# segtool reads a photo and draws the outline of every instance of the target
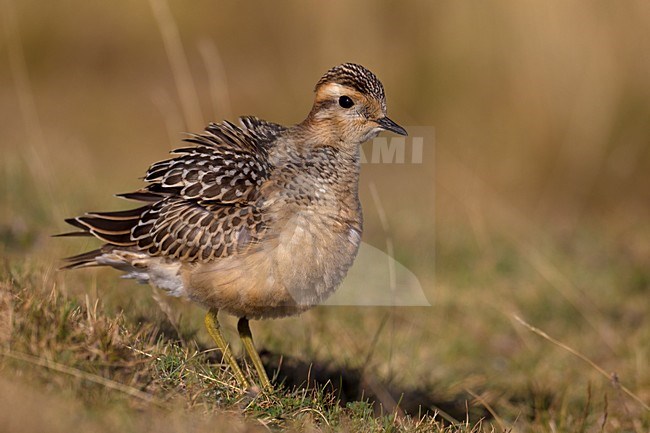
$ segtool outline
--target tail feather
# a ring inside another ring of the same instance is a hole
[[[62,259],[68,263],[60,269],[64,270],[75,269],[101,265],[97,262],[97,258],[103,254],[107,251],[107,244],[101,248],[73,256]]]
[[[124,272],[123,278],[135,279],[140,283],[147,283],[164,290],[173,296],[182,296],[186,295],[183,280],[180,273],[181,264],[177,262],[168,263],[163,259],[151,256],[145,252],[140,251],[134,246],[123,246],[110,242],[97,249],[63,259],[65,263],[61,270],[68,270],[100,266],[108,266]],[[102,238],[96,231],[87,228],[85,232]],[[124,215],[111,215],[119,220]],[[74,222],[80,222],[76,218]],[[75,231],[72,235],[79,233]]]
[[[153,192],[147,189],[142,189],[135,192],[117,194],[116,196],[118,197],[136,201],[149,202],[156,202],[160,200],[166,195]]]
[[[69,232],[52,235],[50,236],[55,237],[88,237],[93,235],[90,232],[86,231],[81,232],[77,231],[75,232]]]
[[[90,212],[78,217],[66,219],[67,223],[77,228],[82,230],[82,232],[77,232],[65,233],[59,236],[84,236],[84,233],[94,236],[105,242],[112,245],[126,247],[135,245],[137,243],[131,239],[131,231],[138,223],[142,214],[151,206],[147,205],[137,208],[123,211],[105,212]]]
[[[74,218],[69,218],[65,219],[65,222],[79,229],[81,229],[85,231],[87,230],[87,227],[78,221],[76,217]]]
[[[61,269],[74,269],[93,266],[100,266],[106,264],[98,261],[98,258],[107,253],[122,249],[127,249],[137,244],[131,237],[131,231],[138,223],[142,214],[152,206],[148,204],[141,207],[122,211],[104,212],[90,212],[78,217],[65,219],[67,223],[82,231],[75,231],[59,234],[54,236],[61,237],[84,236],[93,236],[107,243],[101,248],[64,259],[67,264]]]
[[[129,233],[133,227],[137,225],[139,218],[131,219],[112,219],[101,216],[91,216],[85,215],[77,218],[76,220],[89,229],[93,231],[105,234],[122,234]]]
[[[113,220],[128,220],[139,219],[142,213],[147,210],[150,206],[142,206],[142,207],[126,210],[121,211],[99,212],[90,212],[86,213],[87,216],[96,217]]]

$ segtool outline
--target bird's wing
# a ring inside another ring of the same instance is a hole
[[[268,151],[277,137],[284,131],[284,127],[252,117],[240,118],[241,128],[229,122],[210,124],[202,134],[196,134],[185,140],[196,145],[173,150],[177,157],[152,164],[143,179],[151,184],[144,189],[150,193],[178,196],[190,200],[228,204],[247,202],[254,200],[258,189],[268,177],[272,167],[268,157]]]
[[[187,261],[198,261],[203,262],[230,255],[256,244],[265,228],[261,213],[253,206],[227,206],[212,204],[205,205],[179,198],[168,197],[158,202],[141,215],[140,219],[131,232],[131,237],[139,250],[144,251],[153,256],[162,256]]]
[[[242,126],[261,143],[271,143],[287,129],[283,126],[276,123],[266,121],[253,116],[244,116],[239,119]]]
[[[153,255],[191,261],[205,261],[226,256],[256,243],[264,229],[263,216],[255,204],[261,186],[269,177],[272,167],[267,152],[273,145],[273,141],[284,131],[284,127],[252,117],[241,118],[241,128],[229,122],[208,125],[204,133],[191,136],[187,141],[196,145],[175,150],[176,157],[151,165],[144,179],[149,185],[138,191],[120,196],[148,203],[140,208],[118,212],[94,212],[66,220],[70,224],[82,230],[71,235],[90,234],[116,247],[135,248]]]
[[[73,268],[89,263],[96,264],[93,258],[114,247],[132,249],[145,252],[150,255],[190,262],[204,262],[242,252],[258,243],[266,227],[262,213],[254,206],[229,205],[202,203],[177,197],[165,197],[157,202],[137,209],[119,212],[93,212],[65,221],[84,231],[75,234],[88,233],[107,243],[101,250],[68,258],[69,267]]]

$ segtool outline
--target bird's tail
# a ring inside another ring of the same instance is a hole
[[[63,260],[66,264],[60,268],[63,270],[66,270],[83,268],[97,266],[101,266],[105,264],[98,262],[98,258],[102,256],[110,251],[110,245],[104,245],[103,247],[95,250],[90,251],[77,255],[69,257],[64,258]]]
[[[143,213],[150,208],[150,205],[124,211],[110,212],[89,212],[84,215],[64,220],[69,224],[81,230],[55,235],[56,237],[85,236],[93,236],[107,243],[100,248],[77,255],[65,258],[66,265],[61,269],[76,269],[94,266],[113,265],[112,263],[107,263],[102,258],[114,252],[131,250],[137,243],[131,239],[131,231],[138,223]]]

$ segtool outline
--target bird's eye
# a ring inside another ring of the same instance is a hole
[[[339,105],[344,108],[351,108],[354,104],[353,100],[350,97],[346,96],[341,96],[339,99]]]

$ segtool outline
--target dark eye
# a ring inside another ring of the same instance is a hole
[[[341,96],[339,99],[339,105],[344,108],[351,108],[354,104],[353,100],[350,97],[346,96]]]

